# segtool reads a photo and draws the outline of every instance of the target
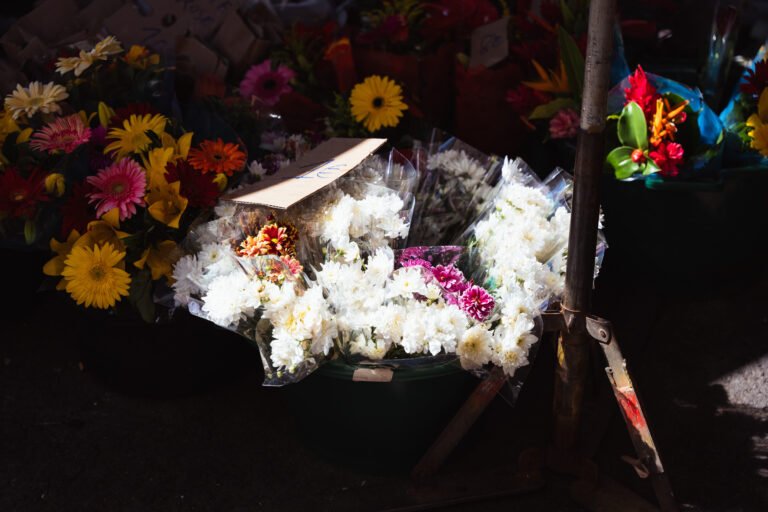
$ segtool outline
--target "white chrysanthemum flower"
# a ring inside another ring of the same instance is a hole
[[[392,251],[389,247],[384,247],[377,250],[373,255],[368,258],[365,272],[366,278],[372,285],[383,285],[394,270],[394,255]]]
[[[231,201],[225,201],[223,200],[218,202],[214,209],[214,212],[217,217],[224,218],[229,218],[235,215],[237,208],[237,204]]]
[[[403,267],[398,269],[392,274],[392,278],[388,284],[389,297],[395,297],[412,298],[414,293],[425,295],[426,291],[426,285],[420,267]]]
[[[270,344],[270,348],[271,352],[270,357],[273,365],[278,368],[285,368],[292,373],[301,364],[307,360],[308,356],[304,347],[300,340],[297,340],[288,333],[275,328],[273,331],[273,338]]]
[[[224,327],[231,327],[236,326],[238,322],[252,317],[261,304],[262,283],[258,280],[251,279],[243,273],[238,271],[219,276],[211,281],[205,294],[202,298],[203,303],[202,310],[210,321]]]
[[[232,273],[239,269],[235,256],[230,247],[224,243],[209,243],[203,245],[198,255],[199,262],[203,269],[203,285],[220,276]]]
[[[203,270],[202,266],[195,255],[185,255],[178,260],[174,266],[172,275],[174,280],[173,288],[174,290],[174,300],[177,305],[187,305],[192,295],[202,292],[201,285],[203,281]]]
[[[460,357],[460,361],[463,368],[468,370],[477,369],[490,362],[493,355],[493,340],[491,332],[484,325],[476,325],[465,331],[456,349],[456,354]]]
[[[430,283],[426,285],[426,290],[424,296],[430,301],[439,301],[442,297],[442,288],[434,283]]]
[[[266,170],[258,161],[254,160],[249,164],[248,169],[250,176],[256,179],[260,179],[266,175]]]
[[[349,343],[350,353],[360,355],[368,359],[375,360],[379,360],[384,358],[389,350],[390,345],[386,340],[380,339],[371,339],[362,332],[358,332]]]

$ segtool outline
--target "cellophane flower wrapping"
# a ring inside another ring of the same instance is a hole
[[[677,131],[673,139],[675,143],[681,146],[683,151],[682,162],[670,172],[665,172],[663,163],[658,164],[663,170],[654,174],[635,173],[627,180],[644,179],[658,180],[661,176],[686,178],[703,177],[712,177],[720,167],[722,162],[724,133],[722,124],[717,116],[705,102],[702,94],[699,90],[661,76],[640,71],[653,89],[673,106],[689,102],[684,110],[685,118],[675,126]],[[630,99],[627,94],[633,87],[630,75],[611,89],[608,95],[608,114],[618,116]],[[617,147],[622,144],[615,140],[609,147]]]
[[[346,336],[339,326],[338,311],[318,276],[327,265],[357,265],[372,255],[402,247],[406,239],[413,209],[416,174],[413,166],[399,164],[394,153],[386,157],[370,156],[354,170],[312,196],[285,210],[224,201],[215,209],[218,218],[200,225],[191,232],[185,245],[188,252],[175,267],[174,301],[177,306],[187,307],[190,312],[240,334],[258,345],[265,368],[265,385],[281,385],[302,379],[314,370]],[[344,285],[350,288],[356,283],[348,282]]]
[[[190,253],[177,264],[176,303],[255,342],[260,348],[266,373],[265,384],[277,386],[301,380],[329,358],[342,358],[355,365],[396,366],[456,357],[468,371],[482,373],[495,364],[511,376],[529,362],[530,351],[541,335],[540,311],[562,294],[570,218],[569,201],[572,180],[560,170],[542,182],[522,161],[506,162],[497,171],[500,177],[482,193],[483,205],[474,207],[463,233],[453,236],[455,243],[447,245],[408,244],[416,222],[413,216],[420,180],[414,166],[392,152],[388,157],[372,156],[351,172],[294,207],[279,211],[247,205],[223,204],[218,207],[219,218],[196,229],[190,239]],[[596,250],[598,269],[604,245],[601,241]]]
[[[719,117],[726,131],[724,163],[728,167],[761,166],[768,165],[768,91],[768,42],[761,47],[749,66],[744,72],[729,102]]]
[[[464,233],[475,217],[486,208],[495,184],[498,180],[501,167],[500,158],[486,155],[455,137],[448,136],[435,129],[431,142],[425,151],[427,157],[423,160],[417,194],[417,202],[414,222],[409,239],[410,245],[441,245],[453,243],[457,237]]]

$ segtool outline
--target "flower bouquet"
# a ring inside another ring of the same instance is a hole
[[[723,129],[718,119],[704,102],[700,93],[670,80],[646,73],[639,66],[636,71],[609,93],[609,119],[616,121],[617,142],[606,158],[607,165],[611,167],[617,179],[623,180],[634,179],[693,178],[710,177],[718,169],[722,153]]]
[[[733,166],[741,166],[748,165],[763,166],[768,164],[768,57],[766,57],[766,47],[762,47],[756,56],[751,67],[746,70],[733,97],[719,117],[726,129],[726,163]]]

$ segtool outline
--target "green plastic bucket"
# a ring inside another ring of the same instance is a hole
[[[467,398],[479,380],[461,368],[456,359],[422,358],[418,360],[392,360],[376,373],[383,373],[385,380],[391,374],[391,380],[387,382],[353,381],[356,370],[359,378],[366,378],[368,366],[351,365],[339,360],[329,361],[301,382],[284,388],[304,441],[323,458],[339,464],[372,473],[393,473],[406,471],[417,462]]]

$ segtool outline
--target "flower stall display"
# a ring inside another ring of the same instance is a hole
[[[22,230],[28,244],[48,241],[55,256],[44,266],[43,273],[58,280],[57,289],[65,290],[78,305],[101,310],[123,307],[128,301],[147,322],[155,319],[154,292],[169,283],[173,264],[180,255],[177,245],[197,215],[213,207],[226,187],[236,181],[245,165],[246,156],[237,143],[214,140],[197,140],[174,119],[159,112],[157,104],[135,102],[163,96],[153,93],[162,73],[157,56],[138,46],[125,52],[118,41],[111,36],[72,56],[59,57],[55,68],[67,84],[31,82],[28,86],[19,85],[6,99],[3,116],[5,123],[4,165],[0,173],[0,206],[7,235],[15,235],[7,226]]]
[[[726,164],[734,166],[753,165],[765,165],[768,161],[768,59],[765,45],[757,54],[751,67],[744,72],[737,89],[733,97],[720,116],[726,130]]]
[[[483,210],[475,214],[467,230],[454,238],[459,245],[426,246],[406,244],[413,226],[414,193],[418,184],[413,170],[397,170],[391,159],[366,160],[310,197],[284,210],[266,206],[224,203],[218,208],[219,218],[196,229],[188,242],[189,253],[175,265],[175,304],[188,307],[193,313],[237,332],[259,345],[264,361],[267,385],[280,385],[302,379],[327,359],[341,358],[353,364],[373,365],[417,358],[458,358],[465,369],[479,370],[494,363],[511,375],[527,362],[528,351],[538,338],[537,313],[562,292],[570,214],[566,206],[569,184],[558,175],[543,183],[519,161],[506,162]],[[317,163],[317,157],[309,153],[296,164]]]
[[[721,123],[704,102],[700,93],[675,82],[644,72],[641,66],[609,93],[609,118],[616,121],[616,132],[618,141],[606,157],[606,162],[612,169],[618,180],[645,178],[658,179],[707,177],[714,173],[722,155],[723,130]]]

